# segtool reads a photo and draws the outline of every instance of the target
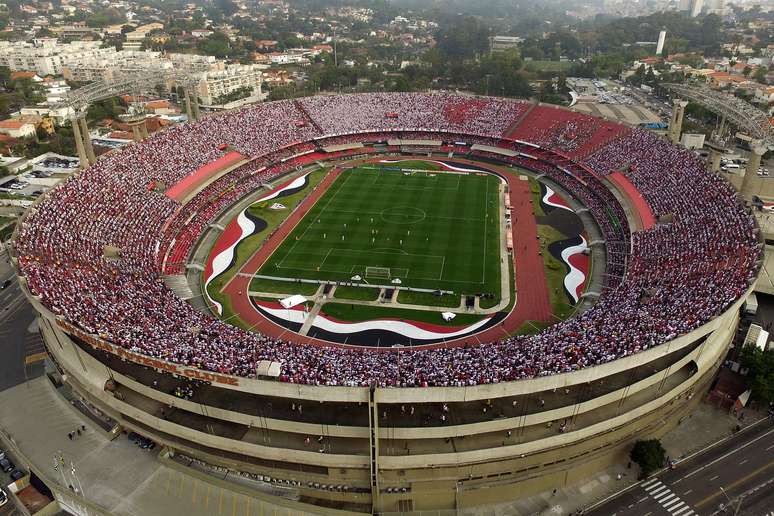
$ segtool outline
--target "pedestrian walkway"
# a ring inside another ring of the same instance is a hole
[[[59,395],[45,376],[0,392],[0,430],[10,436],[24,455],[50,480],[81,490],[87,498],[117,516],[184,514],[188,516],[261,516],[275,515],[290,516],[312,516],[312,514],[290,500],[287,507],[274,503],[260,493],[245,487],[205,476],[198,475],[160,463],[155,454],[139,448],[124,437],[110,440],[97,430]],[[52,469],[52,457],[64,457],[67,468]],[[70,439],[68,434],[81,427],[85,424],[86,430]]]
[[[648,494],[652,498],[657,501],[660,505],[674,516],[691,516],[695,514],[694,510],[682,500],[657,478],[644,482],[641,486]]]

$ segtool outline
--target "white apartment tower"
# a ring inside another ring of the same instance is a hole
[[[701,13],[703,6],[703,0],[692,0],[691,5],[690,16],[692,17],[696,17]]]
[[[665,30],[661,30],[659,34],[656,50],[656,55],[661,55],[663,51],[665,42],[666,32]]]

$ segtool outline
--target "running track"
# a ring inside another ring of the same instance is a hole
[[[514,174],[500,172],[507,182],[511,203],[512,233],[514,250],[513,257],[516,285],[516,306],[502,322],[479,333],[443,343],[416,347],[429,348],[491,342],[501,339],[527,321],[549,321],[552,316],[543,260],[539,252],[539,242],[537,238],[537,224],[534,216],[529,182]],[[247,294],[251,280],[249,276],[257,272],[341,173],[340,169],[336,166],[299,205],[297,209],[275,231],[242,267],[222,290],[229,298],[234,312],[252,329],[267,335],[299,343],[345,347],[353,347],[312,338],[300,335],[272,322],[256,311],[250,302]],[[456,158],[454,162],[486,168],[482,163]],[[372,349],[389,351],[389,347]],[[412,159],[409,155],[401,159]],[[419,155],[413,159],[424,159]]]

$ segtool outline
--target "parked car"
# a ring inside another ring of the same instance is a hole
[[[3,489],[1,487],[0,489],[0,507],[4,506],[8,501],[8,499],[7,495]]]
[[[16,469],[11,472],[10,476],[13,481],[19,480],[25,476],[25,473],[18,469]]]
[[[0,460],[0,468],[4,473],[8,473],[15,469],[15,465],[7,458],[3,458],[5,459]]]
[[[9,287],[11,283],[11,279],[6,279],[2,284],[0,287],[0,290],[4,290]],[[4,458],[4,451],[1,456],[0,454],[0,459]]]

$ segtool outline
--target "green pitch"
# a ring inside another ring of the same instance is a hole
[[[337,281],[346,281],[358,274],[369,284],[388,285],[397,278],[407,287],[447,290],[462,294],[491,293],[500,296],[500,260],[499,179],[491,175],[457,174],[429,170],[418,172],[365,166],[344,171],[294,229],[258,273],[266,276]]]

